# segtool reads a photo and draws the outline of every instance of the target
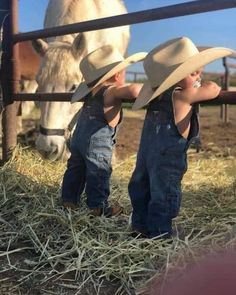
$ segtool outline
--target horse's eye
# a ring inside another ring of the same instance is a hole
[[[71,92],[75,91],[78,86],[78,84],[74,84],[70,89],[70,93]]]

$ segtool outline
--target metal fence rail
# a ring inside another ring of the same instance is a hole
[[[17,101],[58,101],[62,102],[71,101],[71,96],[72,98],[73,93],[69,92],[65,93],[35,93],[33,98],[31,93],[19,93],[14,95],[14,100]],[[203,103],[216,105],[214,104],[222,104],[222,102],[226,104],[236,104],[236,92],[232,91],[221,91],[220,95],[216,98],[210,101],[205,102],[201,102],[201,104]],[[123,102],[130,102],[130,100],[125,100],[124,98]]]
[[[24,33],[15,34],[13,37],[14,42],[50,37],[64,35],[70,33],[70,34],[74,33],[85,32],[126,25],[136,24],[146,22],[183,16],[219,10],[232,8],[236,7],[236,0],[202,0],[200,1],[191,1],[191,2],[174,5],[153,9],[146,10],[142,11],[115,16],[109,17],[78,23],[35,31]]]

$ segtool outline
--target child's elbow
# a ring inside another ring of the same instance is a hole
[[[137,98],[139,94],[142,87],[142,84],[136,83],[134,83],[130,85],[130,91],[131,97],[136,98]]]
[[[212,89],[214,90],[212,90],[214,93],[215,97],[218,96],[221,90],[221,87],[214,82],[212,82]]]
[[[207,81],[207,86],[211,93],[211,97],[214,98],[216,98],[219,94],[221,90],[221,87],[214,82],[213,81],[209,81],[208,83]]]

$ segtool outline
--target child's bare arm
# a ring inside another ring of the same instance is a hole
[[[221,89],[215,82],[209,81],[208,82],[204,82],[201,86],[202,87],[197,88],[191,87],[193,88],[188,88],[178,92],[176,96],[177,100],[178,98],[190,104],[192,104],[198,102],[209,100],[216,98],[219,94]]]
[[[125,84],[122,86],[116,86],[108,88],[105,94],[105,101],[106,105],[111,105],[116,104],[123,99],[135,100],[139,93],[143,85],[144,84],[137,83],[134,83],[130,84]]]

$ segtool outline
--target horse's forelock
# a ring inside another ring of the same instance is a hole
[[[38,75],[38,80],[40,83],[40,85],[45,85],[51,82],[52,84],[60,83],[60,81],[69,81],[67,80],[77,81],[81,80],[81,75],[78,62],[72,53],[72,49],[71,44],[63,42],[52,42],[49,47],[45,56],[44,59],[41,70]],[[64,66],[69,65],[71,66]]]

